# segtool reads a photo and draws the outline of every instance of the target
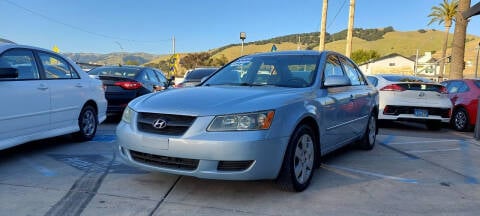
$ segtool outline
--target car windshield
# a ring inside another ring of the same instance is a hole
[[[417,82],[428,83],[432,83],[433,81],[424,78],[412,76],[407,76],[389,75],[383,75],[382,77],[387,80],[393,82]]]
[[[95,68],[89,71],[88,74],[93,75],[103,76],[118,77],[124,77],[124,78],[137,76],[136,75],[137,73],[143,69],[139,68],[118,67],[98,67],[100,68]]]
[[[223,68],[203,84],[206,85],[233,85],[256,86],[273,86],[299,88],[311,86],[315,80],[319,57],[315,55],[261,55],[257,56],[247,56],[240,58]]]
[[[217,70],[219,68],[204,68],[200,69],[196,69],[188,73],[186,77],[184,78],[187,80],[199,80],[206,76],[210,75],[211,74]]]

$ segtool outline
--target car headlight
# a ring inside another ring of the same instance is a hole
[[[127,106],[124,111],[122,117],[122,121],[123,121],[128,124],[130,124],[132,119],[133,115],[135,112],[134,110]]]
[[[233,114],[229,115],[216,116],[207,129],[207,131],[227,131],[250,130],[264,130],[269,129],[273,120],[275,111],[271,110],[269,111],[264,111],[252,113]]]

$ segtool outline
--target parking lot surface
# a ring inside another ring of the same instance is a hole
[[[445,128],[438,131],[429,131],[422,125],[402,123],[393,123],[381,128],[374,150],[366,152],[350,147],[342,149],[323,159],[321,168],[317,170],[310,186],[306,191],[299,193],[280,191],[273,181],[229,181],[209,180],[145,171],[125,165],[117,156],[114,131],[117,120],[110,120],[100,126],[97,136],[91,142],[75,143],[67,136],[33,142],[0,152],[0,215],[46,215],[50,216],[69,215],[255,215],[477,215],[480,211],[480,143],[473,139],[473,132],[461,133]]]

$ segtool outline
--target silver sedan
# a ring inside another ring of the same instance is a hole
[[[302,191],[308,187],[314,171],[320,164],[320,157],[349,143],[356,142],[360,148],[369,150],[374,147],[377,130],[376,124],[378,112],[378,93],[352,61],[343,55],[334,52],[298,51],[276,52],[250,55],[238,58],[217,71],[197,88],[174,89],[142,96],[129,103],[116,130],[120,154],[123,159],[133,165],[150,170],[209,179],[240,180],[275,179],[283,190]]]

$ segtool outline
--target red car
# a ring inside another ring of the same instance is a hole
[[[453,106],[453,112],[451,120],[451,124],[453,128],[459,131],[467,131],[473,129],[475,125],[477,116],[478,97],[480,96],[480,80],[474,79],[465,79],[461,80],[448,80],[441,83],[447,88],[449,97],[451,99]]]

